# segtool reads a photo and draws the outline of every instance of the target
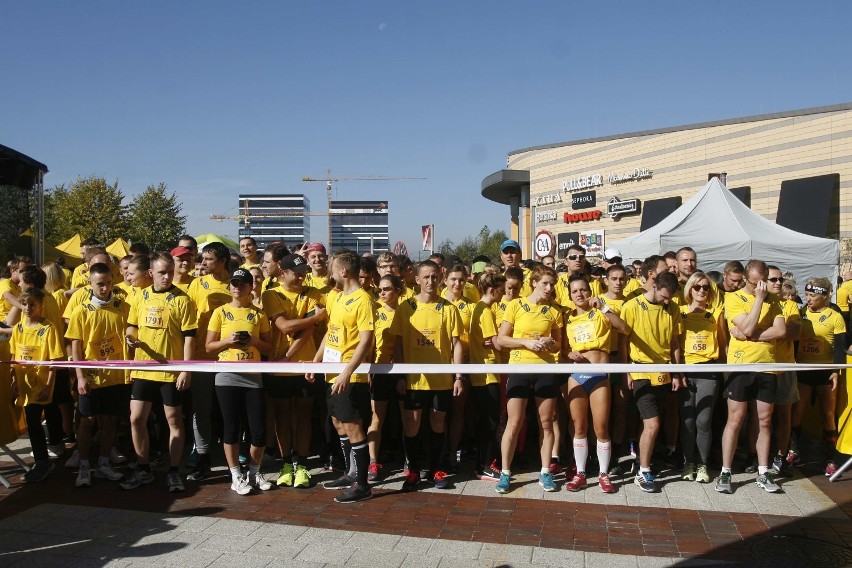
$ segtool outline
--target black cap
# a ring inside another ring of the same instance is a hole
[[[239,268],[233,272],[230,279],[230,282],[237,282],[243,284],[253,284],[254,280],[253,276],[250,271],[242,268]]]
[[[302,256],[295,254],[290,254],[282,258],[279,263],[281,270],[291,270],[298,273],[305,273],[310,270],[310,268],[305,260]]]

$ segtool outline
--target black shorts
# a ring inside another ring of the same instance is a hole
[[[832,384],[829,378],[833,371],[829,370],[809,370],[807,371],[797,371],[797,377],[798,383],[804,384],[813,387],[826,386]]]
[[[664,404],[665,398],[673,392],[670,384],[655,386],[652,385],[650,380],[644,379],[633,381],[633,396],[640,415],[641,419],[645,420],[655,418],[660,415],[660,409]]]
[[[87,395],[79,395],[77,408],[80,415],[86,417],[99,415],[116,416],[120,416],[126,413],[128,392],[124,384],[91,389]]]
[[[368,383],[354,383],[350,382],[344,392],[335,395],[331,394],[333,383],[326,383],[326,397],[329,414],[341,422],[350,423],[360,421],[364,424],[368,424],[371,419],[371,411],[369,387]]]
[[[65,404],[73,404],[74,400],[72,396],[70,381],[72,377],[69,368],[58,368],[56,374],[54,385],[52,402],[58,405]],[[75,391],[76,389],[76,379],[75,381]]]
[[[559,397],[560,392],[556,373],[538,373],[536,374],[509,374],[507,379],[506,388],[506,398],[528,398],[532,392],[535,397],[547,399]],[[567,382],[567,374],[565,377]]]
[[[448,412],[452,406],[453,392],[451,388],[446,390],[407,390],[404,400],[404,406],[405,410],[420,410],[431,409],[438,412]]]
[[[299,398],[309,398],[314,397],[323,392],[325,382],[323,374],[317,374],[314,383],[310,383],[303,375],[296,375],[284,376],[265,374],[263,376],[263,386],[267,394],[271,397],[276,399]]]
[[[398,379],[405,379],[405,375],[376,374],[372,375],[370,392],[372,400],[378,402],[386,402],[398,399],[397,388],[397,383]]]
[[[769,373],[747,372],[736,372],[730,374],[725,384],[724,391],[728,399],[738,402],[746,402],[755,400],[767,403],[774,404],[776,398],[777,378],[774,374]]]
[[[176,389],[176,383],[135,378],[132,383],[131,400],[147,402],[156,402],[161,399],[163,406],[174,407],[182,406],[182,397],[181,392]]]

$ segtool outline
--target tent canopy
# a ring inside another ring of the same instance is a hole
[[[79,257],[83,239],[80,234],[76,234],[62,243],[58,244],[55,248],[63,252],[73,256]]]
[[[198,244],[198,250],[201,251],[204,247],[206,245],[212,242],[219,242],[225,244],[233,252],[239,252],[239,244],[227,237],[211,233],[208,233],[195,237]]]
[[[793,273],[801,294],[806,280],[817,277],[827,277],[834,285],[838,274],[840,248],[838,240],[813,237],[782,227],[754,212],[729,191],[719,180],[714,178],[707,183],[701,191],[656,225],[632,237],[608,244],[608,247],[618,248],[625,259],[641,259],[685,246],[691,246],[697,252],[699,268],[704,271],[719,270],[730,260],[739,260],[745,264],[749,259],[760,259]]]
[[[28,229],[19,236],[8,245],[8,251],[16,254],[16,255],[32,257],[34,254],[35,243],[32,229]],[[44,248],[44,262],[55,262],[60,256],[63,259],[65,268],[73,268],[82,263],[82,261],[79,256],[79,248],[72,254],[62,251],[57,248],[45,243]]]
[[[120,259],[129,254],[129,244],[123,239],[119,237],[112,243],[106,247],[106,251],[117,258]]]

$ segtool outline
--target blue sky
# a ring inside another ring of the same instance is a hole
[[[236,214],[238,193],[307,193],[314,210],[324,210],[324,184],[301,183],[302,176],[323,177],[329,167],[335,176],[424,176],[426,181],[338,183],[337,199],[387,199],[391,210],[391,241],[404,240],[412,252],[419,246],[419,225],[435,223],[437,241],[476,234],[483,225],[508,230],[508,209],[480,197],[482,178],[505,166],[507,152],[527,146],[630,131],[852,101],[852,3],[846,2],[451,2],[356,1],[342,2],[1,2],[0,39],[4,63],[0,102],[0,142],[49,165],[48,186],[69,182],[79,175],[97,174],[118,182],[128,197],[161,180],[183,200],[190,232],[237,233],[236,222],[212,223],[210,214]],[[325,240],[325,218],[313,217],[313,239]]]

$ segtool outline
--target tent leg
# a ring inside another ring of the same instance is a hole
[[[852,457],[850,457],[834,474],[829,477],[829,481],[833,482],[842,475],[844,471],[852,466]]]

